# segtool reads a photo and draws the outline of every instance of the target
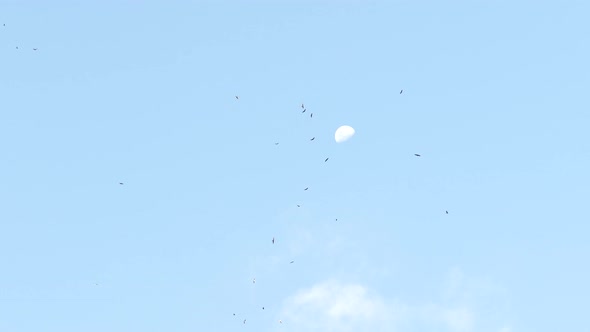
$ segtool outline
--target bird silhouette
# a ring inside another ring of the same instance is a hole
[[[403,88],[400,92],[401,95],[403,91]]]
[[[118,184],[122,185],[125,184],[121,182]]]
[[[420,157],[422,155],[418,154],[414,154],[415,156]]]
[[[34,51],[37,51],[37,48],[33,48]]]
[[[444,211],[446,212],[447,215],[448,213],[448,211]]]
[[[276,142],[275,141],[275,145],[278,145],[280,143]]]
[[[311,113],[310,116],[311,119],[313,117],[313,113]]]
[[[306,109],[305,109],[301,112],[304,113],[306,112]]]
[[[328,158],[326,158],[325,161],[326,162],[330,159]]]
[[[235,98],[238,100],[239,98],[236,94]]]
[[[307,191],[309,188],[307,187],[303,190]]]
[[[294,261],[291,261],[290,264],[294,263]]]
[[[301,108],[305,109],[303,108],[305,108],[303,102],[301,105]]]
[[[273,236],[272,240],[272,244],[276,243],[275,242],[275,238]]]
[[[310,139],[310,141],[314,141],[315,139],[315,137],[314,137]]]

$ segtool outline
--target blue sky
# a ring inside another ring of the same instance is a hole
[[[154,1],[84,1],[22,2],[0,1],[0,146],[2,157],[0,165],[0,331],[372,331],[525,332],[586,330],[590,269],[585,262],[589,255],[590,140],[587,90],[590,85],[588,2],[584,1],[183,1],[172,4]],[[355,137],[339,145],[333,139],[335,128],[347,124],[357,129]]]

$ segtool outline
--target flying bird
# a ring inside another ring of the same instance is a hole
[[[400,92],[401,95],[403,91],[403,88]]]
[[[118,184],[122,185],[125,184],[121,182]]]
[[[276,142],[275,141],[275,145],[278,145],[280,143]]]
[[[422,156],[419,154],[414,154],[415,156],[420,157]]]
[[[315,137],[314,137],[310,139],[310,141],[314,141],[315,139]]]
[[[329,158],[327,158],[326,157],[325,162],[327,162]]]
[[[306,191],[308,190],[308,187],[307,187],[303,190]]]
[[[279,323],[282,324],[282,320],[279,320]]]
[[[294,263],[294,261],[291,261],[290,264]]]
[[[305,108],[303,102],[301,105],[301,108]]]
[[[448,211],[444,211],[446,212],[447,215],[448,213]]]
[[[247,323],[246,322],[246,319],[244,319],[243,324]]]
[[[34,51],[37,51],[37,48],[33,48]]]
[[[335,220],[336,221],[338,221],[337,217]]]
[[[306,112],[306,109],[305,109],[301,112],[304,113]]]
[[[235,313],[233,313],[233,316],[235,316]]]
[[[262,307],[262,310],[264,310],[264,307]]]
[[[272,240],[272,244],[276,243],[275,242],[275,238],[273,236]]]
[[[297,205],[298,209],[300,206],[301,205]]]
[[[238,100],[239,98],[236,94],[235,98]]]
[[[310,116],[311,119],[313,117],[313,113],[311,113]]]
[[[253,283],[257,282],[256,281],[254,277],[253,279]]]

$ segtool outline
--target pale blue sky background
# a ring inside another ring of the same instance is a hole
[[[589,71],[590,1],[185,1],[172,3],[161,1],[2,1],[0,8],[0,98],[0,331],[113,331],[378,331],[521,332],[590,331],[588,320],[590,158]],[[334,143],[333,131],[343,123],[355,127],[357,135],[345,144]]]

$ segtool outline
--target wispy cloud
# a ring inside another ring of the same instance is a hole
[[[440,331],[459,332],[482,331],[482,326],[478,324],[475,308],[467,304],[457,303],[432,302],[419,304],[409,304],[394,298],[388,298],[381,296],[364,285],[356,283],[344,283],[333,279],[318,283],[308,288],[300,290],[285,300],[280,317],[282,322],[280,330],[285,332],[294,331],[386,331],[392,332],[399,331],[416,331],[422,328],[434,329]],[[465,277],[455,271],[451,275],[450,292],[458,292],[460,287],[460,279]],[[496,326],[483,328],[488,331],[511,332],[510,328],[506,327],[500,329]]]

